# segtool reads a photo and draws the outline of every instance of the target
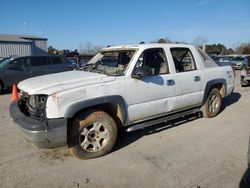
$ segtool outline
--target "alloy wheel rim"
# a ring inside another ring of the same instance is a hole
[[[95,122],[88,125],[82,129],[79,135],[79,143],[82,149],[88,152],[95,152],[99,151],[108,143],[109,139],[109,132],[105,124],[104,124],[100,122]]]
[[[219,98],[218,96],[214,94],[215,95],[212,95],[209,101],[209,103],[208,107],[210,112],[213,113],[217,111],[219,107],[220,103]]]

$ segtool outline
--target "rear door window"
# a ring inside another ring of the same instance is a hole
[[[58,57],[50,57],[50,62],[53,64],[62,64],[63,63],[62,58]]]
[[[192,71],[197,69],[195,61],[192,53],[190,49],[188,48],[172,48],[170,49],[175,66],[176,71],[177,73],[182,72]]]
[[[48,65],[48,61],[47,57],[31,57],[31,66],[44,66]]]

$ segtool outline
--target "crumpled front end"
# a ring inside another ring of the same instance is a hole
[[[66,145],[67,135],[67,119],[62,118],[56,119],[47,119],[46,114],[45,107],[47,96],[45,95],[29,95],[25,93],[22,93],[21,98],[16,102],[12,102],[10,106],[10,115],[12,122],[13,120],[14,125],[25,138],[27,140],[35,145],[40,148],[54,148],[64,146]]]

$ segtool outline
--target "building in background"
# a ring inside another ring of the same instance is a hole
[[[20,56],[33,55],[42,54],[46,54],[48,51],[47,42],[47,38],[29,35],[16,35],[0,34],[0,57]]]

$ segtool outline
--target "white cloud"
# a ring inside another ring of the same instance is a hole
[[[208,3],[212,0],[205,0],[198,2],[194,4],[191,6],[192,8],[197,7]]]

